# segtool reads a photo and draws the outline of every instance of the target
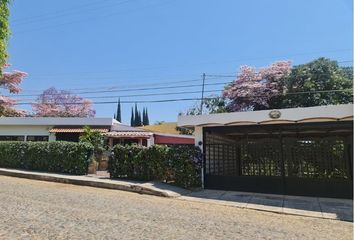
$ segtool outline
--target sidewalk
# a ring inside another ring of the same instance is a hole
[[[119,190],[134,192],[142,194],[147,194],[164,197],[175,198],[186,201],[193,201],[211,204],[220,204],[229,206],[277,213],[282,214],[290,214],[311,217],[331,219],[349,221],[353,221],[353,204],[352,200],[346,199],[336,199],[308,197],[265,194],[216,190],[205,190],[192,192],[178,187],[167,184],[156,182],[144,182],[121,180],[115,180],[107,179],[105,175],[74,176],[70,175],[46,173],[18,170],[0,168],[0,175],[26,178],[38,180],[55,182]]]

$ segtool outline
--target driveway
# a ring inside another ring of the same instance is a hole
[[[352,239],[352,223],[341,221],[277,214],[206,203],[165,198],[119,191],[47,182],[0,176],[0,239]]]

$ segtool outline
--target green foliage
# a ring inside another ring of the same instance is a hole
[[[135,104],[134,113],[134,126],[141,126],[142,124],[141,115],[138,109],[137,104]]]
[[[142,122],[143,126],[147,126],[149,125],[149,121],[148,112],[147,108],[143,108],[143,118]]]
[[[139,111],[136,103],[133,109],[133,107],[132,106],[131,115],[130,125],[134,127],[138,126],[145,126],[149,125],[149,119],[148,115],[147,108],[143,108],[143,112]]]
[[[280,98],[272,100],[270,108],[282,108],[305,107],[325,105],[331,105],[351,103],[353,102],[353,69],[350,67],[340,67],[337,62],[324,58],[320,58],[305,64],[296,66],[292,69],[290,74],[287,79],[285,79],[287,90],[286,95]],[[312,92],[310,93],[302,93],[304,92]]]
[[[7,52],[7,44],[10,33],[9,28],[8,17],[9,19],[9,4],[10,0],[0,0],[0,73],[1,75],[1,70],[4,65],[6,64],[8,55]]]
[[[171,170],[172,176],[176,185],[186,188],[193,187],[201,187],[201,180],[202,158],[202,154],[199,147],[191,146],[176,146],[170,147],[169,152],[169,161],[170,159],[169,165]]]
[[[102,152],[104,143],[104,138],[102,134],[100,132],[96,131],[92,131],[90,127],[89,126],[85,126],[84,129],[84,134],[79,137],[79,141],[83,143],[88,143],[93,145],[95,153],[99,153]]]
[[[121,122],[121,106],[120,99],[119,97],[118,102],[116,112],[114,115],[114,119],[115,119],[120,122]]]
[[[174,129],[180,133],[178,134],[187,135],[193,135],[194,131],[193,129],[183,128],[185,127],[178,127],[178,126]]]
[[[110,173],[111,178],[125,178],[148,181],[155,180],[173,182],[177,185],[185,188],[196,187],[200,187],[201,183],[201,163],[202,159],[200,149],[193,146],[174,146],[170,147],[157,145],[154,145],[148,148],[135,145],[130,146],[116,145],[113,150],[113,154],[109,162],[108,170]]]
[[[229,111],[226,106],[225,99],[222,97],[212,95],[203,100],[203,113],[211,114],[218,113],[224,113]],[[201,114],[200,107],[200,103],[196,103],[195,105],[188,109],[185,115],[199,115]]]
[[[93,152],[93,148],[91,144],[83,143],[59,142],[0,142],[0,167],[13,168],[31,170],[73,174],[78,175],[82,175],[87,173],[87,169]]]
[[[131,110],[131,115],[130,126],[134,126],[135,124],[134,115],[133,106]]]
[[[266,98],[268,106],[253,104],[258,94],[254,93],[249,96],[244,97],[246,102],[251,102],[251,105],[246,105],[245,109],[250,110],[278,109],[285,108],[308,107],[315,106],[353,103],[353,67],[343,67],[339,66],[337,61],[322,57],[305,64],[298,65],[291,68],[290,73],[277,80],[279,87],[279,91],[281,94]],[[221,96],[210,96],[204,100],[204,104],[203,113],[220,113],[233,111],[230,107],[230,101]],[[200,115],[200,103],[197,103],[186,111],[186,115]],[[237,101],[244,102],[243,97],[238,95]],[[253,91],[253,86],[249,86],[249,91]],[[267,91],[263,92],[265,97]]]

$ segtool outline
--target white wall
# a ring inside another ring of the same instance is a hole
[[[195,129],[194,133],[195,141],[195,146],[199,146],[199,142],[202,142],[204,145],[203,138],[203,128],[201,127],[196,126]],[[202,146],[200,146],[202,150],[203,150]]]
[[[51,127],[53,126],[0,126],[0,136],[49,136],[49,141],[54,141],[55,139],[55,135],[49,133],[49,129],[53,128]]]
[[[200,127],[196,126],[194,130],[195,144],[195,146],[201,147],[200,148],[203,153],[203,146],[205,143],[203,141],[203,127]],[[202,170],[201,175],[202,188],[204,188],[204,170],[203,172]],[[199,142],[202,142],[202,145],[199,145]],[[203,167],[204,169],[204,166]]]

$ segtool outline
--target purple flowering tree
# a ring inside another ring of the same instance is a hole
[[[42,117],[95,117],[95,110],[92,109],[92,102],[79,96],[71,94],[71,92],[63,90],[58,90],[52,87],[43,92],[38,98],[36,103],[32,105],[35,116]]]
[[[270,100],[282,95],[286,92],[286,88],[284,78],[288,76],[291,70],[291,61],[278,61],[267,67],[258,69],[248,66],[242,66],[235,80],[224,88],[223,95],[227,103],[227,109],[230,111],[242,111],[266,109],[269,105]]]

